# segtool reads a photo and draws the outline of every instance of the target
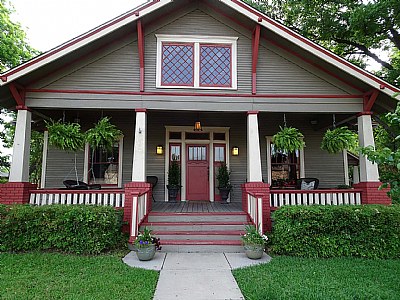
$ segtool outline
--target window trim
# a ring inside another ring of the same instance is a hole
[[[157,40],[156,77],[156,88],[166,89],[171,88],[199,89],[237,90],[237,43],[238,37],[214,36],[180,35],[174,35],[156,34],[155,36]],[[163,43],[194,44],[194,82],[193,86],[183,85],[162,85],[162,49]],[[231,86],[204,86],[200,85],[200,44],[222,46],[231,46]]]
[[[271,185],[272,185],[272,172],[271,157],[272,159],[271,150],[272,136],[266,136],[266,142],[267,146],[266,150],[267,168],[267,183]],[[299,169],[300,178],[304,178],[305,176],[305,167],[304,152],[304,148],[303,148],[299,150],[299,159],[300,171]]]

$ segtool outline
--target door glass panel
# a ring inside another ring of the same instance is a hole
[[[225,160],[225,148],[220,146],[216,146],[215,149],[214,161],[217,162],[224,162]]]
[[[206,146],[189,146],[188,149],[188,160],[191,161],[205,161],[207,158],[206,150]]]

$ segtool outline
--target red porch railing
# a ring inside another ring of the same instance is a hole
[[[89,205],[96,205],[111,206],[117,208],[123,208],[125,204],[125,191],[121,189],[87,190],[64,190],[41,189],[37,190],[30,190],[30,204],[37,205],[50,205],[55,204],[74,205],[78,204]]]
[[[272,209],[280,207],[284,205],[361,205],[361,199],[362,189],[322,189],[320,190],[271,190],[271,200],[270,204]]]

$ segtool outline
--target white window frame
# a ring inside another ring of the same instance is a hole
[[[181,35],[174,35],[156,34],[157,44],[157,53],[156,76],[156,87],[165,89],[172,88],[199,89],[208,89],[237,90],[237,43],[238,37],[211,36]],[[194,43],[194,85],[190,86],[170,85],[166,86],[162,85],[162,44],[167,42],[174,43]],[[205,86],[200,86],[200,44],[210,44],[229,45],[231,48],[231,56],[232,54],[231,63],[231,87]]]
[[[268,184],[272,185],[272,174],[271,155],[271,150],[272,136],[266,136],[266,141],[267,147],[266,151],[267,167],[267,174]],[[304,152],[304,148],[303,148],[299,150],[300,168],[300,178],[305,178],[305,165]]]

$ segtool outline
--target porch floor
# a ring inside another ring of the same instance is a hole
[[[217,212],[215,213],[224,212],[242,212],[242,203],[237,203],[221,204],[220,202],[198,201],[187,201],[183,202],[174,203],[164,202],[153,202],[152,207],[152,211],[155,212],[181,213],[189,213],[212,212],[210,213]]]

